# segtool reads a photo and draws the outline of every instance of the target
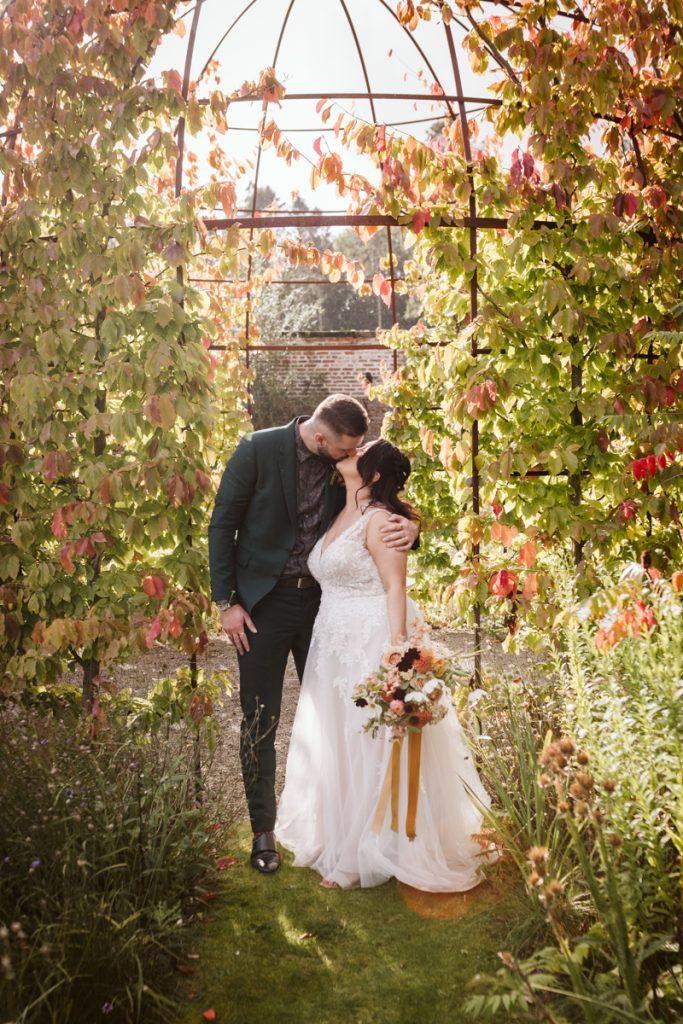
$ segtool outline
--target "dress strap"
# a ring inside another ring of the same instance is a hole
[[[367,528],[367,524],[374,513],[379,512],[384,512],[388,515],[392,515],[390,511],[382,506],[370,506],[361,516],[359,521],[362,525],[363,523],[361,532],[365,535]]]

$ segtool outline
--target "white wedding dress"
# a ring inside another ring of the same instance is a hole
[[[467,790],[487,807],[490,801],[479,778],[453,706],[441,722],[423,728],[420,781],[415,840],[409,841],[405,832],[407,777],[407,741],[402,746],[398,833],[391,830],[389,808],[378,833],[373,830],[373,821],[393,744],[386,728],[375,737],[361,730],[369,709],[356,707],[351,696],[354,686],[379,667],[381,657],[390,642],[386,597],[377,567],[365,544],[367,521],[379,509],[373,509],[323,548],[325,537],[319,539],[309,558],[309,569],[322,586],[322,599],[314,629],[289,746],[284,787],[275,828],[278,841],[294,854],[294,866],[309,866],[342,888],[375,886],[393,877],[420,890],[441,892],[464,891],[481,882],[482,847],[470,837],[481,829],[481,816]],[[422,618],[414,602],[408,598],[408,625]]]

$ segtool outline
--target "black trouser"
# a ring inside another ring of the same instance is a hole
[[[274,590],[257,604],[251,614],[257,633],[246,630],[250,651],[239,657],[241,706],[243,714],[240,739],[240,755],[246,796],[253,831],[269,831],[274,828],[276,812],[275,783],[275,736],[279,720],[284,677],[288,655],[292,653],[300,681],[303,674],[315,619],[320,601],[320,591],[318,586],[304,589],[286,588]]]

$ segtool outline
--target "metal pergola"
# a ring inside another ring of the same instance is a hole
[[[450,25],[443,24],[455,89],[448,91],[417,39],[400,21],[395,11],[386,0],[371,0],[383,8],[409,39],[441,92],[428,95],[406,91],[399,93],[373,91],[363,50],[346,0],[329,0],[341,7],[351,34],[365,85],[365,91],[341,92],[285,93],[280,102],[290,103],[305,100],[359,99],[369,102],[373,125],[380,126],[375,105],[377,100],[424,101],[443,106],[444,115],[460,121],[464,153],[471,188],[468,215],[448,222],[441,221],[442,226],[466,229],[469,234],[469,252],[472,259],[476,258],[478,231],[507,228],[507,218],[480,217],[478,213],[467,106],[499,106],[501,101],[493,97],[469,96],[464,93],[458,56]],[[336,212],[318,213],[258,211],[257,192],[261,168],[262,142],[260,134],[253,183],[251,209],[239,211],[232,217],[204,218],[207,231],[224,231],[236,225],[249,231],[250,242],[256,230],[265,228],[316,227],[382,227],[386,228],[391,296],[391,323],[397,324],[394,265],[391,227],[404,227],[398,219],[384,215],[357,215]],[[182,96],[187,101],[198,26],[205,0],[197,0],[195,6],[185,14],[192,14],[183,73]],[[480,477],[477,461],[479,449],[479,424],[476,418],[472,424],[471,474],[473,513],[480,513]],[[214,47],[196,80],[200,81],[220,48],[242,19],[259,0],[249,0],[227,27]],[[477,602],[474,609],[474,680],[481,680],[481,605]],[[296,0],[285,0],[283,17],[270,67],[276,69],[287,27]],[[178,158],[176,168],[176,196],[181,195],[185,141],[185,119],[181,116],[178,126]],[[247,304],[245,328],[245,346],[247,362],[251,351],[285,351],[299,346],[287,344],[250,346],[250,310]],[[473,322],[478,314],[478,285],[476,268],[469,289],[470,316]],[[245,103],[263,102],[262,127],[265,123],[268,100],[250,96],[232,98],[230,102]],[[354,350],[357,346],[320,344],[319,349]],[[482,353],[473,334],[470,353],[475,357]],[[247,282],[251,279],[253,264],[250,253],[247,268]],[[320,285],[318,279],[302,279],[298,283]],[[473,557],[480,555],[479,543],[473,547]],[[281,280],[278,284],[296,284],[295,280]],[[435,120],[433,116],[413,122]],[[385,348],[379,344],[362,347]],[[182,280],[182,268],[177,270]]]

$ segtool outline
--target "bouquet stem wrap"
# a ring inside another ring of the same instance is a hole
[[[379,832],[385,817],[390,797],[391,799],[391,830],[398,832],[398,811],[400,780],[400,761],[403,742],[403,735],[392,741],[392,751],[377,805],[372,827],[374,834]],[[410,841],[414,841],[416,834],[416,820],[419,792],[419,786],[422,730],[408,733],[408,786],[406,824],[406,834]]]

